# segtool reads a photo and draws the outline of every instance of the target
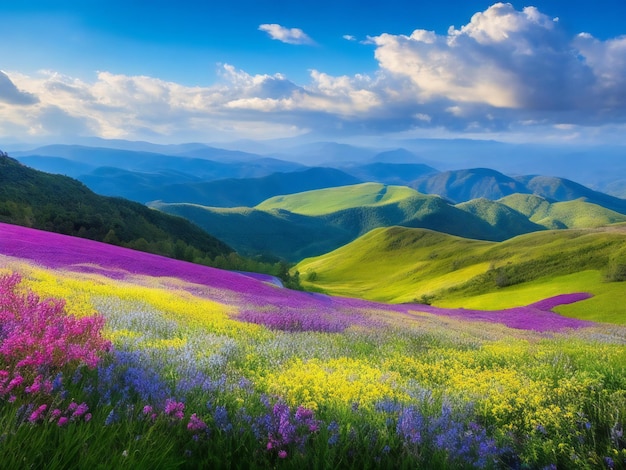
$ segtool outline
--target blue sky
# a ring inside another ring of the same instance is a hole
[[[55,141],[85,135],[169,142],[276,138],[312,134],[338,139],[366,136],[417,136],[489,138],[565,142],[620,141],[626,126],[626,0],[571,1],[549,0],[513,4],[482,1],[327,1],[205,1],[31,0],[27,2],[0,2],[3,36],[0,47],[0,139]]]

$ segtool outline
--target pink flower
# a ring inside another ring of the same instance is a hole
[[[90,413],[86,413],[84,416],[84,418],[85,422],[89,422],[91,420],[92,416],[92,414]]]
[[[66,417],[60,417],[57,424],[58,424],[59,427],[63,426],[68,422],[68,418]]]
[[[71,417],[73,419],[79,418],[80,417],[87,412],[89,408],[87,404],[83,402],[83,403],[74,407],[74,411]]]
[[[47,404],[42,404],[33,412],[31,414],[29,418],[29,422],[34,423],[38,421],[42,418],[43,413],[45,412],[47,408]]]
[[[182,420],[184,416],[184,402],[177,402],[171,399],[166,399],[165,411],[164,409],[165,414],[179,420]]]
[[[189,424],[188,422],[187,428],[188,430],[193,432],[202,431],[206,429],[207,427],[206,423],[203,420],[198,417],[196,413],[193,413],[190,417]]]
[[[148,405],[147,405],[143,407],[143,413],[144,415],[148,415],[152,413],[153,409],[152,406]]]
[[[287,456],[287,452],[284,450],[280,450],[278,453],[278,457],[282,459],[285,459]]]

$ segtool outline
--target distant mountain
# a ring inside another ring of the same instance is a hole
[[[583,198],[570,201],[552,203],[540,196],[525,194],[514,194],[498,200],[500,203],[509,207],[528,217],[532,221],[547,228],[553,229],[576,228],[591,228],[604,226],[617,223],[626,222],[626,215],[611,210],[596,204],[586,202]]]
[[[433,165],[442,170],[453,170],[478,167],[491,168],[505,174],[516,175],[532,174],[555,175],[573,180],[602,191],[606,191],[607,185],[616,180],[623,179],[622,175],[626,174],[626,145],[595,145],[565,144],[561,145],[541,144],[522,144],[501,142],[490,140],[452,139],[410,139],[398,141],[398,145],[423,157],[423,162]]]
[[[116,198],[110,198],[97,195],[80,182],[65,176],[44,173],[27,167],[8,156],[0,155],[0,221],[70,235],[102,241],[187,260],[212,258],[234,252],[231,248],[186,220],[152,210],[138,203]]]
[[[373,300],[391,302],[419,302],[423,299],[440,306],[461,305],[468,308],[478,302],[484,307],[489,301],[489,293],[499,294],[490,299],[501,307],[523,304],[566,292],[623,292],[623,287],[616,283],[614,287],[604,282],[602,276],[615,253],[620,252],[623,260],[626,255],[626,226],[619,229],[546,231],[526,234],[501,242],[471,240],[427,230],[401,227],[379,228],[330,253],[314,258],[305,259],[296,265],[305,287],[336,295],[351,295]],[[616,315],[623,315],[623,307],[610,306]]]
[[[447,171],[424,177],[417,180],[411,186],[421,192],[428,194],[437,194],[454,202],[463,202],[479,198],[495,200],[513,193],[525,193],[530,191],[522,183],[495,170],[484,168],[477,168],[473,169]]]
[[[420,158],[414,153],[406,149],[402,148],[397,148],[399,149],[389,150],[378,153],[371,159],[376,162],[389,163],[394,163],[413,164],[420,161]]]
[[[274,155],[278,158],[300,162],[310,166],[318,165],[337,166],[344,165],[350,162],[355,162],[362,163],[371,160],[378,152],[377,150],[365,147],[359,147],[347,144],[332,142],[316,142],[292,147]]]
[[[453,170],[425,176],[420,178],[410,185],[422,193],[437,194],[449,200],[456,202],[463,202],[479,198],[497,200],[512,194],[534,194],[542,197],[550,201],[570,201],[582,198],[587,202],[599,205],[616,212],[626,214],[626,200],[593,190],[573,181],[564,178],[532,175],[511,177],[491,169],[478,168],[474,169]]]
[[[458,204],[455,207],[470,213],[478,217],[489,225],[492,229],[492,235],[491,240],[504,240],[511,237],[512,233],[516,235],[543,230],[545,227],[528,218],[526,215],[503,203],[482,198],[473,199],[473,200]]]
[[[242,162],[249,162],[254,160],[258,160],[260,156],[256,154],[245,152],[205,146],[196,148],[175,154],[178,156],[184,157],[199,158],[227,163]]]
[[[515,178],[526,186],[531,193],[539,195],[549,200],[560,201],[568,201],[582,198],[587,202],[599,205],[622,214],[626,214],[626,200],[593,190],[573,181],[564,178],[541,176],[523,176]]]
[[[361,180],[335,169],[318,167],[287,173],[275,173],[259,178],[225,179],[214,181],[192,184],[183,184],[171,185],[155,189],[148,200],[160,200],[164,202],[181,202],[218,207],[252,207],[270,197],[281,194],[291,194],[303,191],[358,183]]]
[[[439,172],[435,168],[421,163],[390,163],[379,162],[362,165],[357,165],[345,167],[340,167],[341,170],[354,176],[365,182],[375,182],[393,185],[409,185],[421,177],[433,175]]]
[[[90,172],[96,169],[96,166],[90,164],[72,160],[63,157],[41,156],[33,155],[18,158],[18,161],[30,167],[44,172],[63,175],[75,178],[79,176]]]
[[[200,178],[193,176],[189,173],[184,173],[173,170],[156,170],[152,172],[140,172],[111,167],[100,167],[87,174],[84,174],[76,178],[98,194],[108,196],[120,197],[142,203],[152,200],[161,193],[161,188],[176,184],[189,184],[201,182]]]
[[[294,171],[305,167],[297,163],[246,154],[249,158],[245,161],[220,161],[182,156],[175,156],[156,153],[127,150],[69,145],[52,145],[29,151],[15,152],[16,158],[21,161],[33,163],[34,168],[39,169],[42,165],[46,165],[46,170],[60,174],[64,173],[70,160],[76,164],[87,165],[93,169],[99,167],[106,167],[117,168],[129,171],[143,172],[174,171],[191,175],[196,178],[210,180],[233,177],[256,177],[263,176],[279,171]],[[47,161],[45,157],[57,157]]]
[[[251,179],[249,175],[259,175],[273,174],[272,167],[294,170],[300,170],[302,166],[295,164],[279,164],[273,165],[274,160],[264,159],[244,164],[231,164],[227,165],[216,163],[216,173],[211,176],[205,174],[201,177],[194,176],[191,171],[183,172],[170,169],[165,169],[149,171],[130,171],[117,168],[101,167],[77,178],[97,193],[104,195],[122,197],[139,202],[144,203],[155,200],[179,201],[184,194],[189,200],[217,205],[242,205],[235,195],[230,194],[229,184],[225,181],[239,181],[243,184]],[[234,175],[238,177],[225,179],[227,175]],[[216,188],[220,190],[219,194],[212,193]],[[211,182],[217,183],[213,188]]]

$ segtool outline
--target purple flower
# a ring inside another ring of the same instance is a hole
[[[29,422],[34,423],[40,420],[42,417],[47,408],[47,404],[42,404],[33,412],[32,413],[29,418],[28,417]]]
[[[177,420],[182,420],[184,416],[184,408],[185,406],[183,402],[178,402],[172,399],[167,399],[164,410],[164,414]]]
[[[198,432],[203,431],[207,429],[207,425],[206,424],[203,420],[198,417],[196,413],[193,413],[190,417],[189,422],[187,425],[187,429],[192,432]]]

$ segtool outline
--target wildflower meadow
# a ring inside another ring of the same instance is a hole
[[[444,309],[414,304],[390,305],[283,289],[264,277],[224,271],[85,240],[0,223],[0,448],[3,468],[242,468],[615,469],[626,468],[626,327],[562,317],[551,310],[560,303],[583,302],[589,294],[573,291],[530,305],[499,311]]]

